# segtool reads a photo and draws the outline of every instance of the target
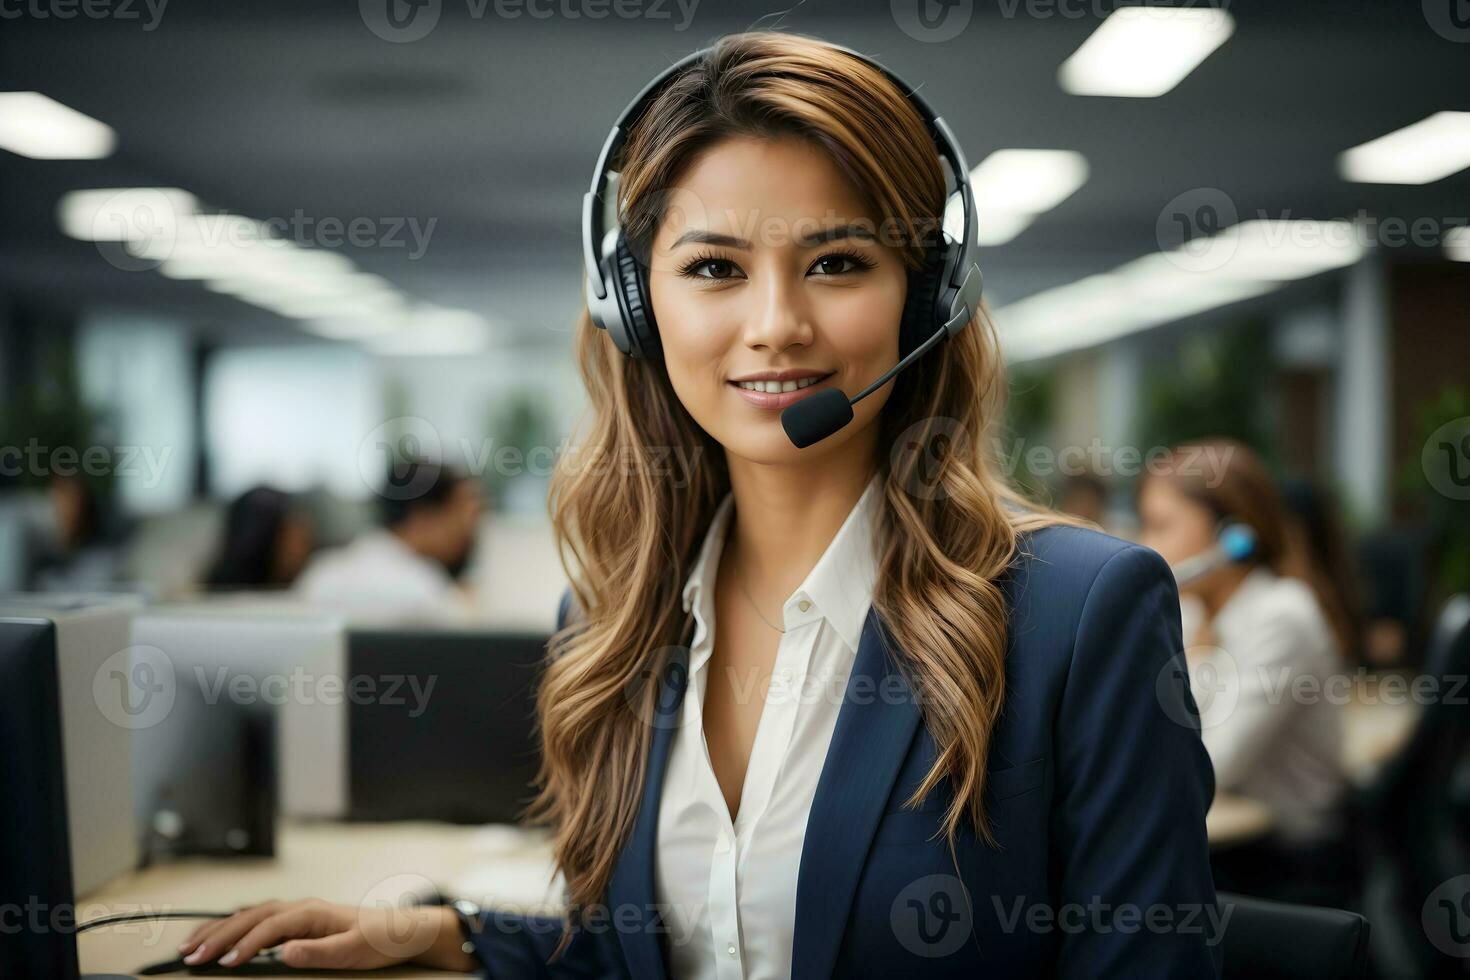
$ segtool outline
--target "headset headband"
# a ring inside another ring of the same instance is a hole
[[[707,46],[675,62],[647,84],[620,114],[610,131],[599,155],[589,191],[584,195],[582,219],[584,264],[589,285],[599,299],[606,299],[609,287],[602,274],[599,258],[605,233],[606,194],[610,164],[627,137],[627,130],[668,81],[688,67],[707,57],[714,49]],[[960,260],[953,265],[949,285],[957,290],[965,290],[965,277],[972,265],[977,220],[968,167],[963,152],[948,125],[917,92],[881,64],[858,52],[836,45],[830,46],[877,69],[896,85],[920,112],[941,157],[947,160],[952,169],[956,190],[962,196],[963,224]]]

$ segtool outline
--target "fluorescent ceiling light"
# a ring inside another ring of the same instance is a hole
[[[110,127],[33,90],[20,92],[0,92],[0,147],[20,155],[36,159],[97,159],[106,157],[112,153],[116,143],[115,133]]]
[[[451,356],[478,353],[486,349],[490,336],[489,326],[482,316],[468,311],[431,309],[414,314],[400,331],[367,340],[367,346],[376,353],[389,356]]]
[[[1461,226],[1452,230],[1445,236],[1444,249],[1447,257],[1454,261],[1470,262],[1470,227]]]
[[[1012,240],[1029,226],[1034,221],[1034,215],[1021,213],[992,210],[977,214],[978,225],[975,243],[982,246],[992,246],[1004,244]]]
[[[1233,279],[1292,280],[1352,264],[1362,257],[1364,249],[1354,225],[1346,221],[1279,220],[1254,220],[1228,227],[1215,238],[1224,244],[1228,258],[1219,269],[1220,275]]]
[[[1053,149],[1002,149],[993,152],[971,170],[971,182],[975,195],[977,211],[982,215],[990,211],[1002,211],[1033,215],[1052,209],[1086,183],[1089,171],[1086,159],[1077,151]]]
[[[1441,111],[1413,124],[1340,153],[1338,164],[1341,177],[1352,182],[1421,185],[1441,179],[1470,166],[1470,111]]]
[[[196,211],[198,203],[193,196],[177,188],[102,188],[74,191],[64,194],[58,204],[58,222],[67,236],[86,241],[122,241],[172,239],[185,219]]]
[[[1269,292],[1290,281],[1355,263],[1365,251],[1350,221],[1298,221],[1253,221],[1231,226],[1205,242],[1210,255],[1223,258],[1204,269],[1196,265],[1195,243],[1170,252],[1149,254],[1106,272],[1047,290],[1002,308],[996,315],[1006,359],[1016,362],[1051,356],[1088,347]]]
[[[1049,149],[1002,149],[992,153],[971,171],[970,178],[976,204],[978,226],[976,232],[976,244],[990,246],[1003,244],[1013,239],[1032,223],[1036,215],[1055,207],[1086,183],[1089,171],[1085,158],[1077,151]],[[946,211],[946,229],[950,227],[952,216]]]
[[[379,338],[402,329],[403,319],[393,316],[374,316],[353,318],[327,318],[310,320],[302,324],[303,329],[323,338],[342,341]]]
[[[1071,94],[1134,97],[1156,97],[1171,90],[1233,34],[1234,20],[1226,10],[1209,7],[1163,7],[1146,5],[1117,8],[1060,67],[1058,79],[1063,89]]]

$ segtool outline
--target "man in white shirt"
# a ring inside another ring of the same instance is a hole
[[[325,552],[314,558],[296,582],[296,591],[309,603],[374,619],[427,622],[463,621],[470,609],[456,581],[471,554],[483,505],[479,484],[464,474],[418,460],[398,468],[383,492],[383,527],[366,533],[344,547]]]

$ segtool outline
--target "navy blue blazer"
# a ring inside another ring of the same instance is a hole
[[[990,748],[986,801],[996,848],[962,828],[954,861],[939,827],[951,790],[942,782],[916,810],[901,806],[932,765],[937,752],[918,705],[883,646],[893,641],[871,609],[810,812],[798,873],[792,968],[793,979],[911,977],[1214,977],[1220,970],[1215,898],[1204,822],[1215,784],[1185,674],[1176,583],[1157,553],[1097,532],[1056,526],[1025,535],[1019,556],[1001,583],[1010,608],[1006,703]],[[478,956],[493,979],[609,978],[667,980],[670,933],[657,913],[654,870],[658,809],[674,724],[655,724],[640,810],[609,884],[606,910],[578,930],[558,962],[546,963],[560,935],[560,919],[489,913],[475,938]],[[687,649],[661,676],[663,721],[677,718],[687,673]]]

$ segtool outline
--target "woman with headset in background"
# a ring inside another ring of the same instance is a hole
[[[1208,440],[1179,447],[1144,479],[1139,490],[1140,542],[1161,554],[1179,572],[1184,603],[1184,635],[1198,688],[1195,692],[1218,790],[1255,799],[1270,808],[1279,849],[1250,864],[1233,862],[1220,887],[1330,904],[1348,904],[1341,807],[1345,781],[1340,753],[1346,676],[1342,671],[1341,641],[1332,612],[1341,607],[1327,578],[1299,550],[1280,490],[1255,452],[1231,440]],[[1211,559],[1220,538],[1242,535],[1238,552]]]
[[[862,56],[808,37],[764,32],[729,36],[657,77],[624,113],[605,147],[583,212],[589,305],[575,342],[591,409],[580,452],[565,456],[552,487],[553,518],[572,580],[538,694],[543,772],[531,815],[551,825],[566,914],[554,917],[472,909],[365,910],[316,902],[268,903],[199,929],[185,946],[188,962],[240,961],[275,943],[288,965],[371,967],[408,960],[511,977],[721,978],[1104,975],[1199,978],[1218,974],[1218,921],[1203,819],[1214,789],[1184,671],[1176,583],[1159,555],[1025,505],[1003,481],[993,446],[1006,384],[974,261],[975,214],[963,155],[945,123],[907,86]],[[602,232],[606,170],[618,170],[617,227]],[[958,241],[937,234],[952,192],[964,217]]]

